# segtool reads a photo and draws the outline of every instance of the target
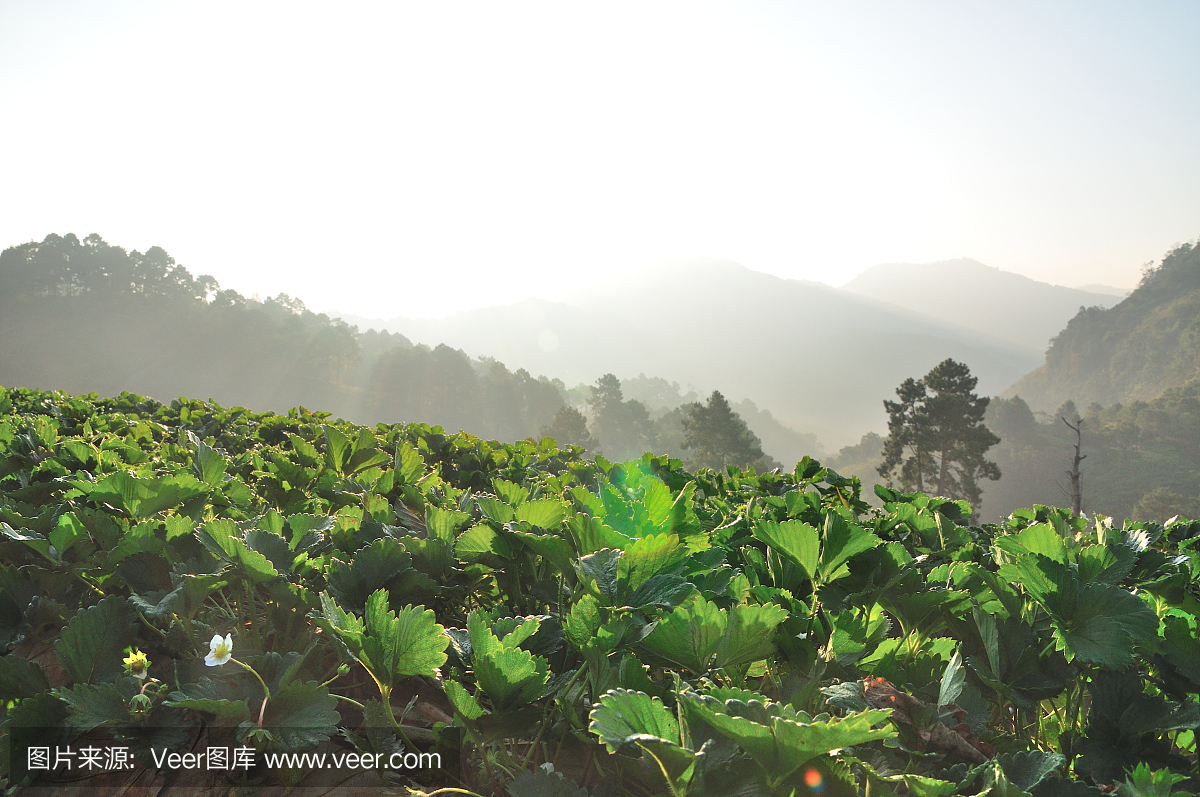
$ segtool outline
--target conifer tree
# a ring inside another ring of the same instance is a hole
[[[563,405],[558,411],[549,425],[542,427],[539,433],[541,437],[549,437],[555,440],[560,446],[567,445],[574,445],[579,446],[589,451],[597,450],[598,444],[588,431],[586,416],[577,409],[569,405]]]
[[[646,407],[638,400],[624,400],[619,379],[610,373],[599,378],[596,384],[590,388],[591,396],[588,401],[592,414],[592,428],[605,457],[616,462],[638,457],[652,448],[654,439],[653,425]]]
[[[1001,474],[997,465],[985,458],[986,451],[1001,440],[982,423],[990,399],[973,393],[978,380],[965,364],[946,359],[918,381],[908,377],[897,389],[898,402],[883,401],[889,416],[889,434],[884,443],[883,460],[877,471],[890,483],[896,481],[902,490],[927,491],[943,497],[966,500],[977,507],[983,494],[978,482],[982,479],[998,480]]]
[[[760,440],[748,427],[746,423],[730,406],[728,402],[719,391],[713,391],[705,404],[693,403],[682,421],[686,438],[680,447],[692,452],[689,464],[693,467],[709,467],[723,470],[727,464],[742,467],[762,464],[765,459]]]

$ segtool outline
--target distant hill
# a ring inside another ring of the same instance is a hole
[[[1131,293],[1133,289],[1128,289],[1097,283],[1091,283],[1074,287],[1078,290],[1094,293],[1111,295],[1123,299]]]
[[[1104,405],[1140,400],[1149,401],[1200,376],[1200,248],[1185,243],[1167,255],[1158,267],[1147,272],[1138,288],[1112,309],[1092,308],[1078,312],[1054,340],[1043,366],[1018,381],[1005,395],[1019,395],[1035,410],[1051,411],[1070,398],[1082,409],[1094,402]]]
[[[1041,360],[1040,351],[953,323],[940,314],[929,315],[817,283],[777,278],[726,261],[700,260],[645,273],[638,280],[596,289],[568,303],[531,299],[511,305],[473,310],[440,319],[391,319],[373,324],[420,342],[440,342],[571,383],[594,381],[597,375],[646,373],[694,387],[701,396],[716,388],[737,401],[746,397],[787,427],[818,435],[827,446],[856,442],[865,430],[883,430],[886,420],[882,405],[904,378],[921,375],[948,356],[967,363],[979,378],[981,392],[998,392]]]
[[[129,252],[100,238],[50,235],[43,241],[8,247],[0,255],[0,385],[99,393],[110,397],[126,390],[167,401],[182,395],[202,396],[223,403],[284,412],[298,406],[318,407],[359,423],[424,421],[497,439],[513,440],[536,434],[564,404],[558,384],[441,346],[415,346],[400,334],[361,333],[345,323],[308,311],[302,302],[283,293],[260,302],[221,288],[211,276],[194,277],[161,248]]]
[[[207,396],[220,402],[284,412],[299,405],[318,407],[359,423],[422,421],[506,441],[539,435],[566,402],[586,409],[587,389],[568,391],[562,382],[507,369],[503,363],[442,345],[415,345],[399,333],[361,332],[346,322],[309,311],[301,301],[283,294],[260,301],[223,288],[210,276],[195,277],[160,248],[129,252],[96,236],[50,235],[43,241],[8,247],[0,256],[0,384],[114,395],[127,390],[166,401],[181,395]],[[701,395],[655,376],[628,380],[629,397],[644,400],[656,417],[655,444],[681,457],[683,405],[699,400]],[[745,398],[734,406],[762,441],[767,453],[790,465],[807,454],[820,453],[816,438],[792,430]],[[604,372],[598,371],[579,378],[591,384]]]
[[[971,259],[959,259],[927,264],[884,264],[869,268],[842,287],[845,291],[893,304],[1034,350],[1040,358],[1051,340],[1083,306],[1111,307],[1120,301],[1125,293],[1115,288],[1091,291],[1048,284],[983,264]]]

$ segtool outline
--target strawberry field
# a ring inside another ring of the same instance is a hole
[[[1115,525],[1044,506],[1018,512],[1001,525],[974,526],[966,504],[878,488],[882,509],[866,503],[858,484],[806,458],[788,473],[685,471],[677,460],[653,457],[616,465],[547,440],[501,444],[422,425],[362,427],[302,409],[281,416],[181,399],[168,405],[129,394],[114,399],[0,388],[0,765],[4,786],[175,787],[311,786],[542,797],[833,795],[1168,795],[1198,792],[1200,521]],[[128,751],[120,767],[47,766],[31,752],[94,749]],[[186,766],[186,758],[214,748],[239,751],[236,765]],[[340,755],[341,769],[281,755]]]

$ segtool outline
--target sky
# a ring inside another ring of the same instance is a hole
[[[1144,264],[1200,234],[1200,3],[708,2],[207,3],[0,0],[0,247],[74,231],[134,250],[161,245],[194,274],[206,273],[246,295],[288,292],[315,308],[379,317],[437,315],[534,296],[561,296],[603,279],[635,280],[646,267],[690,257],[719,257],[774,275],[840,285],[872,264],[969,258],[1055,284],[1134,286]]]

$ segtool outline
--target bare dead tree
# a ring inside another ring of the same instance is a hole
[[[1063,422],[1075,433],[1076,439],[1074,446],[1074,452],[1071,469],[1066,471],[1070,481],[1070,490],[1069,494],[1072,504],[1072,516],[1078,516],[1082,510],[1082,498],[1080,464],[1087,456],[1081,454],[1081,447],[1083,419],[1079,417],[1074,425],[1066,417],[1062,417]]]

